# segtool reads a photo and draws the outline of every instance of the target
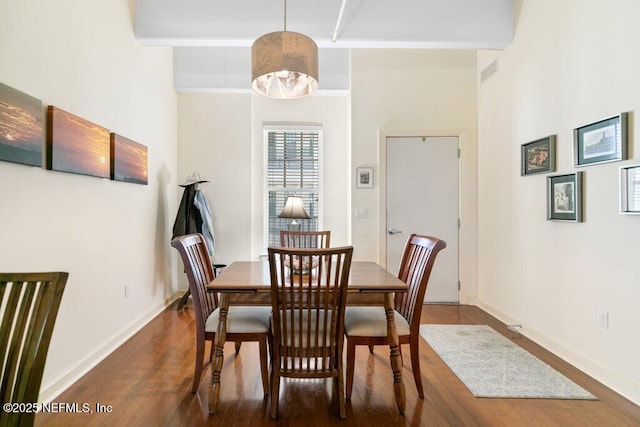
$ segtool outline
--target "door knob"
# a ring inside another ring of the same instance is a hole
[[[388,228],[388,234],[392,235],[402,233],[402,231],[400,230],[398,230],[394,228],[390,228],[389,230]]]

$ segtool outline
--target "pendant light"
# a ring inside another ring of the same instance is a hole
[[[252,87],[258,94],[272,98],[285,99],[290,99],[308,96],[318,89],[318,51],[316,43],[309,37],[300,33],[286,31],[286,0],[284,0],[284,31],[273,32],[263,35],[252,44]]]

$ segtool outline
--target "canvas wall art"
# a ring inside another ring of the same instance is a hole
[[[107,129],[50,105],[47,110],[47,169],[106,178],[110,178],[110,135]]]
[[[0,83],[0,160],[42,167],[43,152],[43,130],[44,118],[42,102],[38,99]]]
[[[148,181],[148,151],[146,146],[119,135],[115,133],[111,133],[111,179],[119,181],[141,184],[147,185]]]

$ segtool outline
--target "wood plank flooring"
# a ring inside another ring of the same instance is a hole
[[[408,406],[404,416],[399,415],[395,405],[387,347],[377,347],[371,356],[366,347],[357,349],[354,385],[352,399],[347,405],[347,419],[340,422],[331,380],[283,380],[280,393],[279,419],[275,422],[268,417],[268,400],[262,396],[257,343],[244,343],[238,356],[234,352],[233,343],[226,343],[219,411],[210,417],[207,412],[207,396],[211,365],[205,365],[199,391],[195,394],[190,393],[195,355],[193,310],[189,307],[177,312],[174,304],[57,398],[56,402],[87,404],[94,413],[41,413],[36,416],[37,426],[294,426],[354,425],[361,426],[640,426],[640,408],[525,338],[517,337],[496,319],[474,306],[452,306],[428,305],[423,309],[422,323],[447,324],[488,324],[598,397],[599,401],[532,399],[494,399],[474,397],[422,339],[420,344],[421,362],[425,399],[419,400],[411,372],[408,347],[404,351],[404,375]],[[111,412],[96,413],[96,404],[111,406]]]

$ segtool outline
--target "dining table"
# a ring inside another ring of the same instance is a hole
[[[271,289],[269,263],[265,259],[258,261],[241,261],[230,263],[208,286],[208,291],[218,293],[219,297],[219,321],[215,336],[211,383],[208,399],[209,413],[215,415],[222,385],[221,374],[224,358],[223,349],[226,338],[226,319],[230,305],[271,305]],[[398,336],[394,316],[394,295],[398,292],[406,292],[408,288],[407,284],[376,263],[355,261],[351,263],[347,293],[347,307],[351,305],[380,305],[384,307],[387,321],[387,333],[390,350],[390,366],[392,371],[395,400],[400,414],[404,414],[406,403],[405,389],[402,376],[402,363]]]

